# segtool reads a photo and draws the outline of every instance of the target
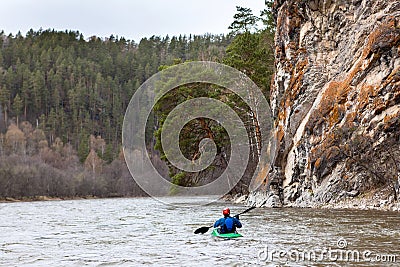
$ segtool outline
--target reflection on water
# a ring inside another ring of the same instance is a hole
[[[12,203],[0,203],[0,266],[138,266],[143,265],[166,266],[258,266],[400,266],[400,231],[398,227],[400,220],[399,213],[371,211],[293,209],[256,209],[240,217],[244,227],[240,232],[245,236],[241,239],[227,240],[212,238],[209,234],[195,235],[192,231],[201,226],[208,226],[220,217],[221,210],[228,203],[218,202],[200,207],[196,205],[202,198],[170,198],[180,206],[170,206],[148,198],[136,199],[113,199]],[[232,213],[243,211],[246,207],[230,204]]]

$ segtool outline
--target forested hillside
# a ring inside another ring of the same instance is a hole
[[[110,188],[111,184],[115,184],[114,178],[120,180],[123,175],[109,175],[105,171],[121,170],[122,161],[119,157],[120,151],[122,122],[126,107],[135,90],[162,65],[172,64],[177,60],[218,60],[223,56],[230,41],[228,37],[208,35],[203,36],[155,37],[141,39],[139,44],[124,39],[111,37],[104,40],[94,36],[87,39],[78,32],[71,31],[59,32],[52,30],[29,31],[24,37],[20,33],[16,36],[1,34],[0,43],[0,155],[2,159],[0,165],[1,195],[13,197],[36,195],[68,196],[76,194],[81,195],[137,194],[127,188],[125,193],[120,189]],[[132,183],[127,172],[123,187]],[[106,165],[108,169],[97,169]],[[96,173],[96,179],[89,173]],[[61,188],[49,188],[57,185]],[[66,172],[70,167],[72,172]],[[49,180],[56,179],[56,183]]]
[[[121,131],[125,110],[136,89],[147,79],[162,68],[190,60],[215,61],[225,63],[247,74],[268,94],[273,58],[272,44],[273,32],[269,26],[262,30],[256,30],[255,25],[261,18],[253,15],[250,9],[238,7],[238,12],[231,26],[232,31],[230,35],[174,36],[143,38],[139,43],[112,36],[108,38],[86,37],[77,31],[31,30],[24,35],[19,33],[15,36],[1,32],[0,39],[0,197],[21,197],[50,196],[55,197],[144,195],[130,177],[121,152]],[[163,166],[154,149],[160,132],[151,133],[148,143],[155,165]],[[155,115],[162,117],[164,112],[170,110],[161,103]],[[188,156],[195,154],[197,147],[192,145],[185,148]],[[190,176],[184,185],[195,185]],[[153,129],[159,128],[160,121],[156,118]],[[170,176],[177,175],[176,171],[170,166]],[[186,143],[193,141],[187,136]],[[173,102],[180,103],[177,97]],[[183,182],[172,179],[179,184]]]
[[[154,37],[142,39],[139,44],[123,39],[117,39],[112,36],[105,40],[92,36],[88,41],[78,32],[59,32],[47,30],[37,32],[31,31],[27,33],[26,37],[1,35],[0,42],[0,102],[2,113],[2,122],[0,130],[4,132],[7,124],[11,119],[15,122],[28,121],[44,131],[51,146],[57,136],[65,143],[69,143],[77,150],[81,145],[86,146],[89,135],[101,136],[111,146],[110,150],[118,152],[121,139],[121,125],[126,107],[134,91],[149,77],[157,71],[160,65],[172,64],[174,59],[187,60],[217,60],[223,56],[226,47],[230,40],[224,36],[206,36]],[[81,149],[80,159],[84,160],[88,153]]]

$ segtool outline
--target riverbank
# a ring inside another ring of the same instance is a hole
[[[73,200],[86,200],[101,199],[130,198],[146,198],[146,196],[110,196],[106,197],[90,196],[86,196],[66,197],[59,197],[39,196],[36,196],[32,197],[26,197],[14,198],[10,197],[0,198],[0,203],[5,203],[22,202],[26,202],[47,201],[54,201]]]
[[[337,200],[331,202],[325,203],[318,202],[310,196],[310,198],[306,198],[298,199],[293,202],[276,205],[271,206],[267,204],[268,207],[297,208],[329,209],[339,209],[362,210],[398,211],[400,211],[400,203],[393,195],[393,189],[388,186],[373,190],[366,193],[356,194],[350,194],[339,196]],[[263,202],[266,198],[265,194],[259,192],[251,195],[245,195],[227,196],[223,198],[224,200],[247,205],[258,205]],[[271,203],[268,200],[267,203]]]
[[[330,203],[320,203],[313,201],[298,201],[291,203],[285,203],[278,207],[287,208],[302,208],[325,209],[342,209],[365,210],[395,211],[400,211],[400,202],[395,200],[393,196],[389,194],[389,197],[387,191],[381,190],[378,189],[365,194],[361,194],[355,197],[347,197],[342,200]],[[10,197],[0,198],[0,203],[26,202],[43,201],[81,200],[100,199],[123,198],[139,198],[137,197],[122,197],[118,196],[114,197],[97,197],[93,196],[67,197],[62,197],[37,196],[33,197],[12,198]],[[239,194],[235,196],[227,195],[221,198],[221,200],[235,203],[237,204],[252,205],[248,195],[241,195]]]
[[[320,208],[333,209],[347,209],[370,210],[393,211],[400,211],[400,202],[395,200],[393,196],[386,197],[382,192],[370,192],[370,193],[362,195],[352,198],[347,198],[343,200],[336,203],[328,203],[320,206]]]
[[[10,197],[0,198],[0,203],[5,203],[20,202],[24,202],[43,201],[55,201],[70,200],[74,200],[93,199],[99,199],[99,197],[90,196],[80,197],[58,197],[40,196],[36,196],[32,197],[24,197],[16,198]]]

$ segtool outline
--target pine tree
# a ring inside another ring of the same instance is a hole
[[[82,132],[79,139],[78,154],[79,159],[81,163],[84,163],[89,153],[89,137],[83,132]]]
[[[17,126],[19,126],[19,117],[22,113],[23,104],[22,100],[19,95],[18,93],[13,100],[12,110],[16,116],[17,118]]]
[[[8,89],[4,86],[0,86],[0,105],[2,109],[2,111],[4,115],[4,121],[7,125],[8,118],[7,113],[8,115],[8,110],[10,97],[10,93]]]
[[[237,12],[234,16],[234,21],[229,27],[229,29],[233,30],[233,32],[238,33],[250,32],[252,29],[256,29],[256,25],[259,20],[259,18],[253,14],[251,9],[238,6],[236,7],[237,11]]]
[[[274,2],[274,0],[265,0],[265,5],[266,5],[265,9],[261,11],[260,18],[261,19],[263,23],[265,28],[264,30],[268,31],[269,33],[274,34],[276,29],[275,19],[274,18],[272,10]]]

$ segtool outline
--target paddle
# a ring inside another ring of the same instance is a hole
[[[206,233],[209,229],[213,227],[213,225],[211,226],[207,226],[201,227],[195,230],[194,233],[197,234],[202,234]],[[240,213],[234,216],[234,217],[240,215],[241,215],[250,211],[254,209],[255,208],[257,207],[255,206],[253,206]],[[264,201],[264,203],[259,206],[261,206],[265,203]]]

